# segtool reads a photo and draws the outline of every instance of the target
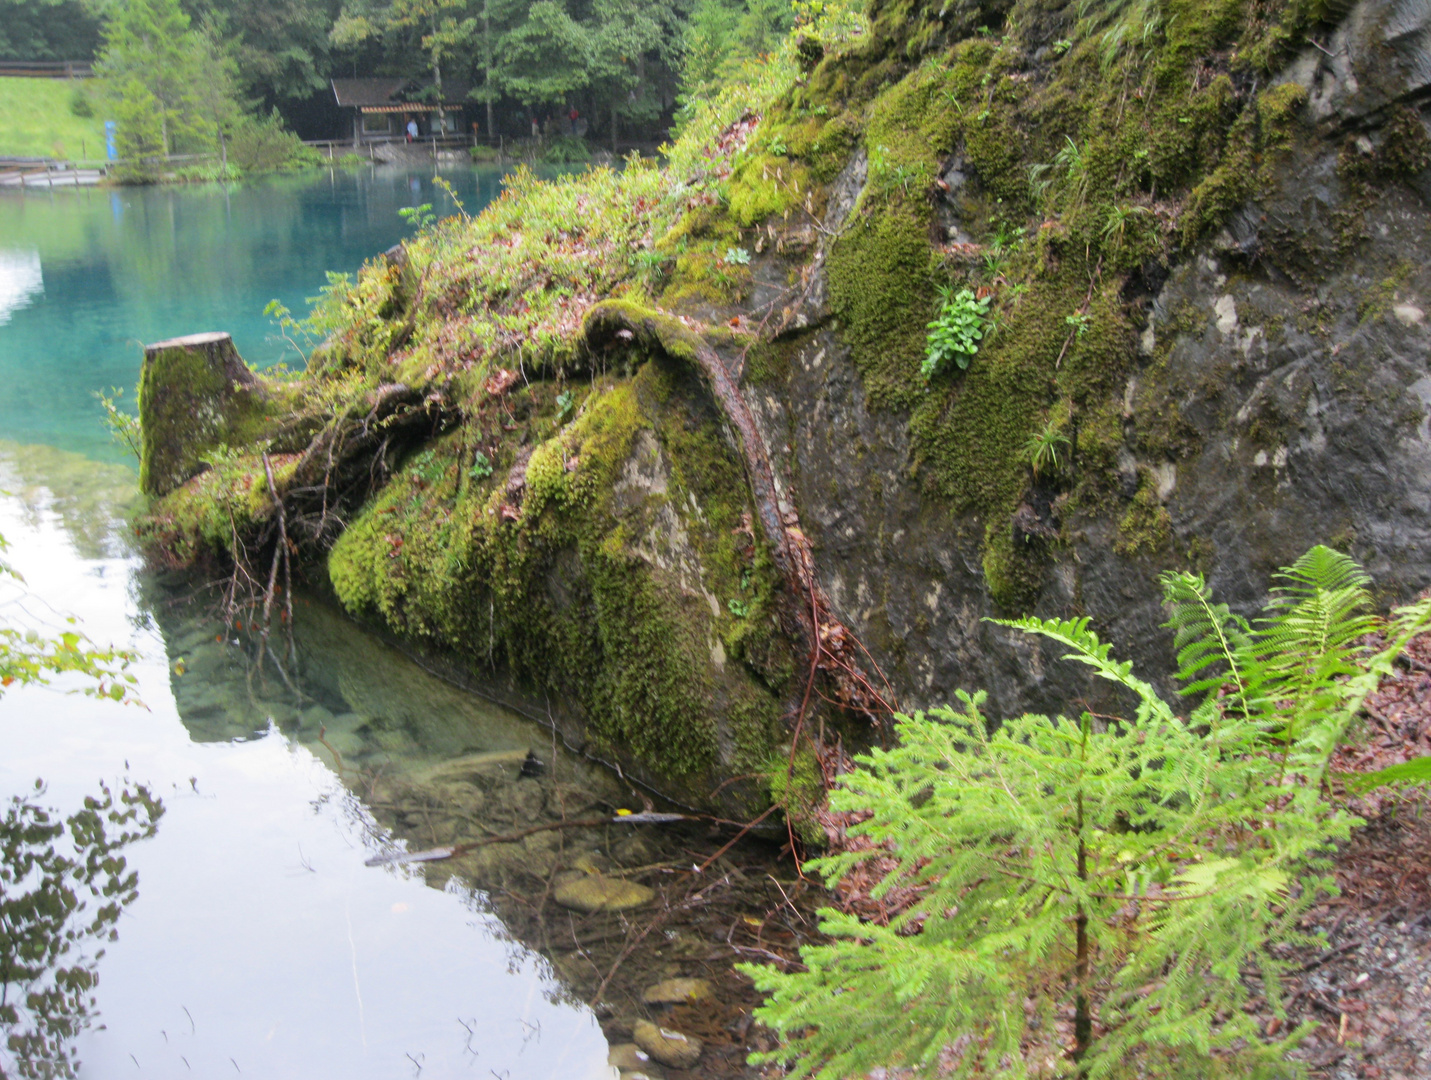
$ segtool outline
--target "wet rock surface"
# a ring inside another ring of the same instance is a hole
[[[698,1039],[649,1021],[641,1020],[634,1025],[633,1036],[638,1046],[656,1061],[674,1068],[687,1069],[695,1065],[701,1056],[702,1044]]]
[[[645,989],[642,994],[642,1001],[649,1005],[672,1004],[703,1000],[713,995],[713,989],[710,983],[703,979],[682,978],[664,980]]]
[[[552,899],[564,907],[583,912],[622,911],[646,905],[654,898],[654,891],[646,886],[597,874],[582,874],[555,886]]]
[[[1135,360],[1108,400],[1084,403],[1084,424],[1106,423],[1114,441],[1108,495],[1055,516],[1037,511],[1038,489],[1011,519],[1017,534],[1023,512],[1045,553],[1031,610],[1050,616],[1088,615],[1117,652],[1170,689],[1171,650],[1155,578],[1164,567],[1207,571],[1215,594],[1239,610],[1255,609],[1266,595],[1272,573],[1320,541],[1344,547],[1369,569],[1386,599],[1406,598],[1431,582],[1431,367],[1427,367],[1431,278],[1423,256],[1431,239],[1431,170],[1395,177],[1384,171],[1407,124],[1428,126],[1419,90],[1431,76],[1431,45],[1424,3],[1398,5],[1362,0],[1324,51],[1310,48],[1282,77],[1312,88],[1292,145],[1266,193],[1232,216],[1220,232],[1134,285],[1145,290]],[[993,599],[982,560],[986,529],[1006,523],[952,510],[935,495],[910,435],[908,412],[873,407],[840,328],[825,305],[782,343],[785,364],[775,376],[758,372],[744,387],[771,453],[781,492],[814,542],[816,567],[836,608],[889,676],[905,709],[943,704],[960,688],[989,690],[991,714],[1063,708],[1071,698],[1112,705],[1103,690],[1040,646],[982,620],[1014,613]],[[816,254],[808,297],[824,296],[822,257]],[[835,185],[831,208],[850,204],[848,170]]]
[[[663,1074],[650,1056],[635,1043],[620,1043],[612,1046],[608,1056],[608,1063],[619,1069],[624,1074],[644,1073],[652,1080],[659,1080]]]

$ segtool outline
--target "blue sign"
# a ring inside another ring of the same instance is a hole
[[[107,160],[112,162],[118,160],[116,141],[116,122],[112,120],[107,120],[104,124],[106,146]]]

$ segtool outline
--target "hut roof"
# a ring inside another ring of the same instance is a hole
[[[409,84],[409,78],[355,78],[331,80],[336,102],[341,107],[383,106],[393,104],[395,96]]]
[[[363,112],[433,112],[438,107],[433,102],[424,100],[408,102],[409,97],[423,97],[422,91],[432,86],[430,80],[422,82],[411,78],[390,77],[386,78],[356,78],[331,80],[336,102],[341,107],[357,108]],[[469,80],[453,79],[445,82],[443,108],[460,109],[471,87]]]

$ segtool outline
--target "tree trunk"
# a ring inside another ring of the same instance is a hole
[[[619,156],[617,143],[618,133],[618,122],[617,103],[614,97],[611,106],[611,134],[612,152],[614,156]]]
[[[439,56],[438,52],[434,50],[432,58],[432,67],[435,87],[437,92],[437,116],[440,130],[445,133],[445,113],[443,107],[443,90]]]
[[[140,376],[141,461],[139,486],[147,494],[159,497],[173,490],[204,469],[203,457],[219,443],[237,443],[232,431],[261,412],[267,393],[239,355],[228,333],[217,332],[191,335],[146,346]]]
[[[494,70],[489,7],[484,3],[483,14],[483,28],[485,85],[484,89],[486,112],[486,137],[490,143],[495,137],[493,101]]]

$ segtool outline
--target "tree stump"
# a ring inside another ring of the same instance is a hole
[[[205,468],[202,458],[221,444],[240,446],[252,441],[264,419],[267,395],[252,371],[240,357],[228,333],[214,332],[185,336],[146,346],[139,387],[139,412],[141,431],[140,485],[145,494],[156,497],[168,494]]]

